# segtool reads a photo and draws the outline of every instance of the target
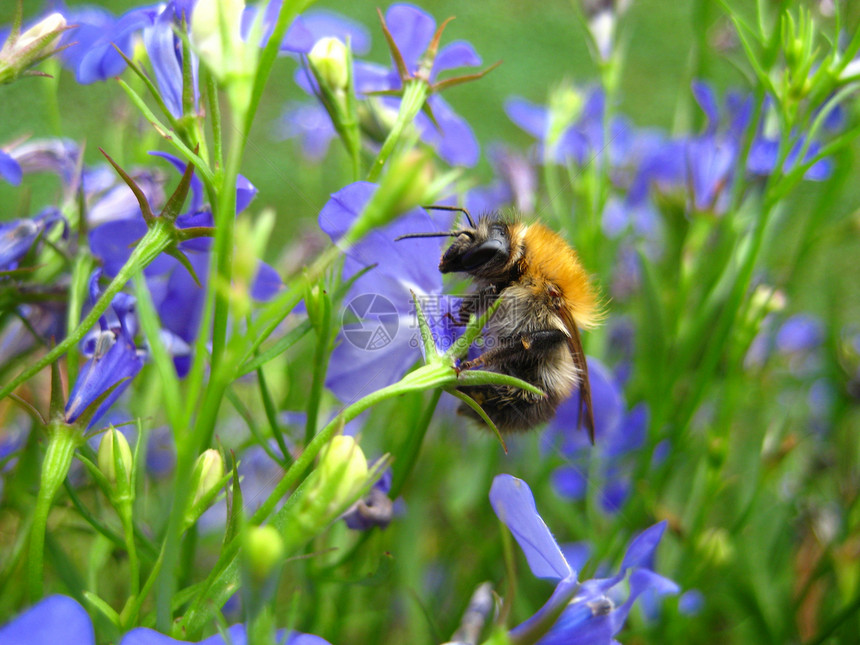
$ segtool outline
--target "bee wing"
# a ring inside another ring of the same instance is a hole
[[[580,375],[580,382],[579,386],[580,392],[578,423],[578,427],[582,427],[584,415],[585,426],[588,431],[590,440],[593,446],[595,439],[595,428],[590,383],[586,358],[582,345],[580,334],[575,321],[569,311],[563,310],[560,312],[566,328],[569,332],[568,345],[574,361]]]

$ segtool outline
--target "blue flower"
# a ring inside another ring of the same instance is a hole
[[[160,94],[170,112],[177,117],[183,116],[183,49],[181,40],[173,30],[180,27],[181,15],[180,8],[170,1],[155,17],[151,25],[147,25],[143,30],[143,41],[147,52],[147,56],[153,69]],[[190,61],[195,110],[199,99],[198,76],[199,61],[193,51],[190,55]]]
[[[33,139],[18,145],[7,151],[24,175],[36,172],[47,172],[57,175],[67,188],[76,188],[76,181],[81,152],[77,143],[69,139],[59,138],[52,139]]]
[[[8,623],[0,628],[0,641],[5,645],[53,645],[57,643],[72,643],[76,645],[95,645],[95,635],[92,622],[88,614],[78,602],[67,596],[55,595],[44,599]],[[120,639],[120,645],[179,645],[189,641],[177,640],[148,628],[139,627],[128,632]],[[203,645],[247,645],[246,626],[237,623],[226,630],[228,642],[219,633],[198,642]],[[287,645],[331,645],[324,639],[314,635],[280,630],[276,635],[278,642]]]
[[[42,600],[0,628],[0,641],[5,645],[54,645],[58,643],[75,643],[75,645],[95,645],[95,634],[91,620],[85,609],[74,599],[61,595],[53,595]]]
[[[514,123],[538,140],[540,161],[548,160],[562,165],[572,161],[580,166],[593,162],[598,154],[608,154],[610,163],[617,166],[624,160],[630,141],[630,128],[626,121],[617,116],[610,125],[610,141],[604,144],[605,96],[602,89],[594,88],[587,91],[583,97],[577,89],[565,88],[550,102],[560,104],[549,108],[534,104],[520,97],[512,97],[505,102],[505,112]]]
[[[602,507],[608,512],[617,512],[628,498],[631,487],[628,456],[644,444],[647,430],[648,411],[644,404],[640,404],[627,411],[619,379],[596,359],[588,358],[588,364],[595,421],[595,446],[591,446],[587,436],[578,430],[579,406],[579,394],[575,395],[560,405],[556,416],[551,422],[542,439],[546,448],[555,447],[569,460],[567,464],[558,468],[553,474],[552,480],[557,492],[568,499],[580,499],[587,494],[589,465],[595,458],[599,464]]]
[[[165,5],[142,7],[133,9],[116,19],[107,11],[94,7],[75,8],[67,11],[69,22],[78,26],[65,33],[62,43],[70,46],[61,54],[65,64],[73,70],[79,83],[87,84],[120,75],[126,69],[126,63],[114,47],[118,48],[129,58],[133,57],[133,42],[141,36],[162,98],[169,111],[176,117],[182,116],[183,77],[182,42],[173,30],[180,26],[183,12],[190,18],[191,5],[187,2],[170,2]],[[199,97],[197,56],[192,53],[190,60],[195,108]]]
[[[134,306],[134,299],[120,292],[113,300],[112,307],[117,323],[110,325],[106,315],[99,318],[100,331],[96,337],[84,343],[84,353],[90,357],[82,368],[71,392],[65,410],[66,423],[73,423],[100,397],[112,387],[119,383],[99,406],[89,422],[88,428],[93,426],[128,386],[132,380],[142,368],[143,362],[139,356],[133,339],[134,330],[130,328],[131,313]],[[92,301],[97,300],[98,270],[91,280]]]
[[[343,276],[347,279],[366,267],[374,267],[355,281],[343,300],[345,307],[342,327],[337,338],[337,345],[331,357],[326,384],[341,400],[350,401],[395,382],[420,358],[420,340],[411,292],[421,296],[435,296],[441,293],[442,281],[437,266],[441,248],[439,240],[426,238],[395,242],[397,236],[408,233],[439,230],[447,226],[433,221],[425,211],[415,208],[382,229],[375,230],[349,250],[344,263]],[[368,182],[357,182],[347,186],[333,195],[320,212],[319,226],[337,243],[363,209],[377,187]]]
[[[350,529],[364,531],[377,527],[382,528],[387,527],[396,512],[396,503],[391,500],[388,495],[390,491],[393,478],[391,469],[387,468],[365,496],[357,502],[344,514],[343,518],[346,524]]]
[[[132,58],[132,46],[134,38],[145,28],[153,25],[159,12],[158,6],[149,6],[130,10],[118,18],[106,11],[96,7],[69,8],[66,12],[67,23],[79,26],[64,33],[61,45],[71,45],[61,53],[61,60],[74,71],[78,83],[87,84],[117,76],[125,70],[127,64],[115,49],[114,45]]]
[[[777,333],[775,339],[776,349],[783,354],[788,354],[812,351],[816,349],[821,345],[824,335],[824,328],[820,320],[811,315],[801,314],[791,317],[785,321]]]
[[[415,120],[415,126],[422,141],[434,148],[445,161],[452,165],[473,166],[478,162],[480,149],[471,127],[450,106],[440,95],[434,93],[426,99],[435,119],[435,125],[425,113],[419,113]],[[409,74],[414,77],[419,71],[421,59],[432,39],[436,28],[435,20],[423,10],[409,4],[396,4],[389,7],[385,17],[386,23],[402,56]],[[375,92],[393,92],[401,89],[402,82],[397,69],[363,61],[356,60],[354,64],[354,85],[357,94],[364,99]],[[426,79],[430,84],[437,83],[439,73],[453,69],[481,65],[481,60],[470,44],[464,41],[457,41],[440,48]],[[399,108],[400,97],[385,96],[372,103],[370,108],[396,114]],[[314,92],[314,83],[303,70],[298,70],[295,77],[297,84],[310,94]],[[315,36],[338,36],[337,30],[321,26]]]
[[[20,184],[22,177],[22,170],[17,161],[6,152],[0,149],[0,176],[9,183],[16,186]]]
[[[126,204],[130,218],[121,220],[113,219],[91,230],[89,236],[90,247],[94,255],[101,260],[106,274],[112,276],[116,274],[129,258],[134,244],[145,235],[147,228],[139,207],[129,200]],[[176,224],[179,228],[200,227],[211,227],[214,223],[210,207],[203,203],[203,191],[202,182],[194,175],[191,181],[191,196],[184,213],[177,217]],[[237,182],[236,206],[238,213],[245,209],[256,194],[257,190],[244,176],[239,175]],[[157,275],[166,272],[176,265],[176,261],[163,253],[144,270],[147,276]],[[208,251],[212,241],[204,237],[181,242],[178,246],[181,251]],[[151,154],[164,158],[180,172],[184,171],[186,165],[175,156],[160,152],[155,152]],[[128,200],[129,191],[121,191],[120,195]]]
[[[45,209],[31,219],[22,219],[0,224],[0,271],[6,271],[16,269],[19,261],[26,256],[37,239],[51,229],[54,224],[62,219],[62,214],[55,208],[51,207]]]
[[[541,645],[586,645],[609,644],[622,627],[633,604],[640,595],[647,591],[661,595],[679,592],[677,584],[652,571],[655,552],[666,526],[665,520],[647,529],[629,543],[618,573],[611,577],[578,582],[576,570],[572,567],[537,511],[533,495],[525,481],[503,474],[494,479],[490,493],[490,500],[496,514],[512,533],[523,551],[532,572],[536,577],[558,581],[550,598],[536,614],[512,630],[511,635],[515,637],[536,636],[543,618],[564,607],[558,620],[537,642]],[[629,593],[623,603],[615,604],[615,589],[627,577],[629,572]]]
[[[174,639],[148,628],[140,627],[130,631],[122,638],[119,645],[181,645],[189,641]],[[229,640],[225,641],[221,635],[217,634],[197,642],[201,645],[247,645],[248,641],[245,626],[241,624],[230,626],[226,631]],[[286,645],[331,645],[324,639],[314,635],[291,632],[287,633],[282,630],[276,635],[277,642]]]
[[[324,37],[335,37],[345,42],[349,39],[353,53],[364,54],[370,49],[370,37],[366,28],[360,24],[333,12],[322,10],[313,10],[304,13],[295,19],[288,29],[280,46],[280,51],[294,54],[299,53],[308,54],[316,41]],[[265,46],[273,32],[283,0],[270,0],[264,9],[262,34],[260,46]],[[242,14],[242,37],[247,38],[258,11],[256,7],[248,6]]]
[[[296,138],[300,140],[305,157],[313,161],[321,161],[325,156],[329,148],[330,143],[336,136],[336,132],[329,116],[324,107],[318,103],[310,103],[290,102],[276,124],[276,136],[281,139]]]

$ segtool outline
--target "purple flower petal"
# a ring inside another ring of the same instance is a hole
[[[124,381],[114,389],[100,405],[91,420],[88,427],[92,427],[130,384],[143,365],[131,336],[122,322],[123,318],[122,312],[117,312],[122,326],[119,330],[103,328],[96,345],[96,354],[84,364],[70,394],[65,410],[66,421],[71,424],[92,404],[115,384]]]
[[[251,287],[251,295],[253,299],[260,301],[267,301],[274,297],[284,286],[280,276],[274,268],[264,262],[260,261],[258,265],[257,273]]]
[[[158,13],[158,7],[144,7],[129,11],[104,31],[91,34],[96,37],[89,45],[88,49],[80,60],[76,70],[76,78],[79,83],[87,84],[117,76],[125,70],[126,63],[114,48],[114,44],[128,56],[132,55],[132,41],[137,32],[153,24]]]
[[[511,531],[524,553],[534,575],[539,578],[548,578],[560,580],[575,576],[575,573],[565,559],[557,543],[537,511],[533,495],[525,481],[503,474],[494,478],[490,493],[490,501],[497,516]]]
[[[707,121],[707,132],[715,132],[719,121],[719,116],[717,102],[713,89],[705,83],[700,81],[694,81],[692,84],[692,91],[695,98],[699,105],[705,113]]]
[[[435,21],[432,16],[417,7],[406,4],[397,4],[391,6],[386,13],[386,22],[393,37],[410,72],[414,72],[417,67],[419,60],[429,45],[435,30]]]
[[[632,540],[627,550],[621,567],[622,571],[634,567],[644,567],[651,568],[655,551],[661,539],[668,522],[664,520],[645,530]]]
[[[554,471],[551,478],[553,487],[559,495],[568,499],[576,500],[581,499],[586,495],[588,482],[585,472],[574,466],[563,466]]]
[[[22,179],[22,170],[17,161],[4,151],[0,149],[0,176],[9,183],[16,186],[19,185]]]
[[[331,11],[317,9],[303,13],[301,17],[305,26],[313,36],[314,42],[324,37],[336,37],[345,43],[349,41],[352,52],[358,55],[365,55],[370,49],[371,40],[369,31],[361,24]]]
[[[646,592],[650,592],[659,596],[672,594],[676,594],[680,591],[680,587],[672,581],[646,568],[638,568],[631,573],[629,584],[630,592],[624,604],[608,615],[612,625],[612,635],[617,634],[622,628],[632,606],[640,595]]]
[[[147,54],[154,71],[160,93],[167,107],[174,116],[181,117],[183,113],[183,79],[181,59],[181,45],[174,36],[173,29],[173,11],[164,10],[158,16],[152,26],[147,26],[143,31],[143,39]]]
[[[437,150],[441,158],[452,165],[471,167],[477,163],[480,155],[480,147],[471,128],[467,122],[453,111],[446,101],[439,94],[433,94],[427,100],[439,127],[435,127],[422,112],[416,120],[419,124],[421,139]]]
[[[431,83],[440,72],[461,67],[471,67],[481,65],[482,60],[469,42],[465,41],[454,41],[440,49],[434,62],[431,78]]]
[[[16,268],[19,261],[26,256],[39,236],[50,229],[57,222],[63,218],[57,208],[49,207],[30,219],[22,219],[0,224],[0,270],[8,270]]]
[[[344,298],[344,312],[343,325],[330,361],[326,385],[339,399],[349,402],[395,382],[420,359],[420,337],[415,323],[410,292],[402,282],[381,272],[375,274],[371,271],[356,282]]]
[[[542,106],[537,105],[519,97],[515,97],[505,101],[504,109],[509,118],[518,126],[536,138],[541,140],[545,137],[548,124],[548,110]]]
[[[356,93],[360,95],[385,90],[396,89],[400,88],[400,81],[396,73],[387,67],[358,60],[354,62],[354,84]],[[297,71],[296,83],[308,93],[313,93],[305,74],[300,75]]]
[[[245,177],[243,175],[239,174],[237,178],[236,187],[236,210],[237,214],[243,211],[255,197],[258,191],[254,185]]]
[[[289,52],[306,54],[310,52],[316,40],[313,34],[304,23],[303,16],[298,16],[289,27],[280,46],[280,50]],[[261,47],[265,45],[274,29],[277,15],[281,2],[277,0],[271,0],[266,11],[267,26],[264,32],[264,36],[261,43]],[[269,22],[269,15],[273,16]],[[272,13],[272,7],[276,9]]]
[[[325,156],[329,148],[330,143],[337,135],[329,116],[325,109],[318,103],[299,103],[293,102],[288,104],[277,124],[277,137],[282,138],[300,138],[303,154],[312,161],[321,161]]]
[[[818,319],[810,315],[801,314],[790,317],[777,332],[775,344],[778,351],[784,354],[814,350],[821,344],[824,333],[824,327]]]
[[[5,645],[53,645],[57,643],[74,643],[78,645],[95,645],[95,635],[91,620],[85,609],[74,599],[61,595],[53,595],[42,600],[0,628],[0,641]]]
[[[196,171],[192,175],[190,186],[192,198],[186,209],[188,211],[197,211],[201,209],[203,205],[203,185]],[[150,151],[149,154],[155,156],[160,157],[166,160],[181,174],[185,172],[188,162],[185,161],[172,154],[159,151]]]
[[[130,631],[120,640],[120,645],[181,645],[189,642],[184,640],[177,640],[148,628],[141,627]],[[245,626],[241,624],[230,626],[226,631],[229,640],[225,642],[224,638],[219,633],[198,642],[199,645],[226,645],[228,641],[230,645],[246,645],[248,641]],[[277,642],[287,645],[330,645],[326,640],[314,635],[291,632],[287,636],[282,629],[276,635]]]
[[[104,270],[107,275],[114,276],[118,273],[130,256],[134,245],[147,233],[147,227],[142,217],[135,219],[109,222],[89,231],[89,242],[92,253],[102,261]],[[167,270],[170,266],[168,257],[162,254],[144,269],[144,274],[150,276],[160,274]]]
[[[355,182],[332,194],[320,213],[318,221],[320,227],[335,243],[344,235],[363,209],[376,189],[376,185],[368,182]]]

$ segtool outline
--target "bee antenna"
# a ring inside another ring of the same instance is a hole
[[[447,237],[451,236],[455,236],[459,233],[453,232],[430,232],[426,233],[417,233],[401,235],[394,240],[399,241],[404,239],[419,238]]]
[[[442,210],[447,211],[462,212],[466,217],[471,227],[475,228],[476,226],[468,210],[462,207],[455,206],[439,205],[431,205],[429,206],[423,206],[424,209],[429,210]]]

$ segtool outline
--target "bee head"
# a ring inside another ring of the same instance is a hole
[[[432,237],[455,237],[454,242],[446,249],[440,261],[439,267],[440,273],[464,272],[476,277],[491,281],[504,279],[508,275],[511,258],[511,231],[507,224],[489,217],[482,217],[476,224],[468,212],[464,208],[449,206],[425,206],[426,209],[457,211],[464,213],[469,223],[470,227],[448,232],[414,233],[401,236],[395,240]]]
[[[500,279],[507,273],[511,252],[511,242],[507,227],[502,223],[488,219],[482,218],[475,227],[456,232],[456,238],[444,253],[439,264],[440,273],[464,272],[477,277],[489,280]]]

